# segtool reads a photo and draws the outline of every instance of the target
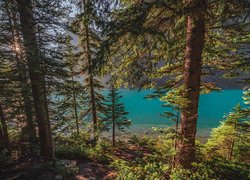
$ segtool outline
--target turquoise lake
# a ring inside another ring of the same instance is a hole
[[[120,92],[123,97],[122,101],[124,102],[126,110],[129,112],[128,118],[132,121],[133,125],[132,125],[131,129],[136,129],[140,131],[146,131],[152,129],[152,127],[166,127],[167,125],[171,125],[171,121],[159,115],[167,109],[161,105],[164,103],[157,99],[149,100],[144,98],[146,95],[151,94],[154,90],[147,90],[137,91],[125,89],[121,89]],[[242,99],[243,90],[225,90],[218,92],[213,92],[209,94],[205,94],[201,95],[199,105],[199,111],[198,124],[197,135],[209,135],[211,128],[217,127],[220,123],[224,116],[230,112],[235,105],[239,103],[243,104]]]

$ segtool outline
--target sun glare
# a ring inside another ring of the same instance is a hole
[[[18,43],[15,43],[14,45],[14,49],[16,52],[20,52],[20,47]]]

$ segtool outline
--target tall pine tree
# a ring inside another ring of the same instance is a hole
[[[84,81],[84,90],[86,94],[85,100],[86,98],[84,113],[85,119],[90,119],[92,120],[94,140],[96,141],[100,133],[99,127],[103,124],[102,123],[104,116],[105,105],[104,104],[105,98],[101,93],[103,86],[96,76],[98,72],[93,67],[93,61],[97,56],[98,48],[100,45],[101,39],[100,34],[97,29],[95,25],[96,14],[93,2],[90,0],[82,0],[82,12],[78,16],[73,24],[74,31],[79,39],[79,48],[82,50],[79,53],[79,57],[82,63],[82,69]]]
[[[9,1],[5,0],[5,7],[7,16],[9,23],[11,38],[11,43],[13,47],[13,57],[15,60],[17,75],[17,79],[20,90],[21,97],[22,97],[21,101],[23,102],[21,106],[22,109],[24,109],[25,118],[27,123],[26,127],[28,136],[31,143],[34,143],[36,139],[36,134],[34,120],[33,105],[33,101],[31,97],[31,89],[30,85],[28,81],[28,74],[26,66],[27,62],[26,62],[24,54],[23,47],[19,30],[20,28],[18,21],[16,9],[16,5],[13,1]]]
[[[108,65],[114,67],[119,84],[132,87],[137,87],[145,84],[145,87],[159,87],[158,79],[167,82],[162,85],[161,91],[166,92],[171,89],[183,86],[182,97],[186,105],[181,111],[180,132],[180,137],[178,145],[177,163],[185,168],[191,168],[191,164],[195,159],[195,142],[196,128],[198,113],[198,106],[200,89],[204,87],[210,90],[214,89],[214,84],[210,82],[201,82],[201,76],[213,73],[217,70],[226,74],[226,70],[230,69],[241,57],[236,53],[229,53],[240,47],[241,43],[246,42],[247,36],[247,30],[243,28],[236,28],[238,24],[242,27],[246,25],[244,18],[244,13],[247,9],[248,1],[230,1],[230,3],[223,1],[214,3],[209,1],[189,0],[185,1],[121,1],[119,8],[113,10],[112,18],[108,19],[106,24],[104,33],[107,38],[102,44],[102,52],[99,56],[106,61]],[[234,18],[239,18],[241,21],[233,22]]]
[[[55,160],[54,148],[52,140],[51,130],[49,117],[48,110],[48,105],[46,99],[46,93],[44,88],[45,86],[42,72],[41,61],[39,57],[39,51],[38,44],[36,38],[36,33],[33,14],[32,9],[32,3],[30,0],[26,1],[22,0],[17,0],[18,5],[18,9],[20,16],[21,28],[24,44],[24,49],[28,64],[28,68],[31,82],[32,91],[34,102],[35,109],[39,132],[40,141],[41,149],[41,155],[44,159],[49,160]]]
[[[78,60],[76,52],[76,48],[72,45],[72,38],[68,37],[66,40],[64,57],[68,74],[68,76],[64,81],[63,87],[56,94],[56,96],[58,96],[57,106],[58,117],[59,115],[60,119],[58,119],[56,126],[62,131],[65,130],[71,131],[69,130],[76,130],[77,134],[79,134],[81,126],[82,126],[83,122],[81,115],[85,100],[85,92],[83,87],[81,83],[80,82],[79,74],[80,69],[78,68],[79,64],[79,60]]]

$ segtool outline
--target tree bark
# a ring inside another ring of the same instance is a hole
[[[26,75],[26,69],[24,65],[20,63],[19,59],[18,54],[16,54],[16,58],[18,66],[19,75],[19,79],[21,86],[21,94],[23,99],[24,105],[24,110],[26,118],[27,126],[28,130],[28,134],[30,143],[35,143],[36,141],[36,132],[33,117],[33,113],[32,108],[33,110],[32,101],[30,95],[31,94],[30,91],[28,82],[28,78]]]
[[[185,55],[184,83],[185,90],[184,97],[186,101],[186,105],[183,110],[181,114],[180,131],[180,139],[178,143],[177,164],[187,169],[191,168],[191,163],[195,161],[195,142],[196,128],[198,113],[198,106],[200,91],[201,72],[202,64],[202,52],[204,44],[205,38],[205,14],[206,0],[187,0],[191,8],[188,15],[187,20],[186,48]]]
[[[231,161],[233,156],[234,143],[234,139],[232,138],[230,143],[230,147],[228,156],[228,160]]]
[[[0,106],[0,119],[1,117],[0,121],[1,119],[0,124],[0,150],[5,149],[10,150],[9,145],[9,139],[7,127],[6,120],[3,109],[1,103]]]
[[[235,141],[233,136],[230,141],[229,153],[228,154],[228,160],[231,161],[232,160],[234,147]],[[233,125],[234,129],[237,129],[237,124],[236,121]],[[236,136],[236,134],[233,135]]]
[[[174,145],[174,152],[176,152],[177,148],[178,136],[179,122],[179,118],[180,110],[178,106],[176,119],[175,126],[175,130]],[[176,162],[176,154],[174,154],[172,162],[172,168],[175,168]]]
[[[42,75],[41,61],[39,57],[39,51],[35,33],[35,26],[33,14],[32,9],[32,4],[31,0],[17,0],[19,13],[20,15],[21,28],[26,56],[28,64],[28,67],[31,83],[35,109],[37,122],[38,122],[39,134],[41,149],[41,155],[44,159],[49,160],[54,160],[55,158],[50,125],[49,117],[47,109],[48,108],[46,100],[46,94],[44,88],[43,73]]]
[[[98,124],[97,115],[96,104],[95,99],[94,88],[93,77],[91,73],[89,77],[90,79],[90,94],[91,100],[92,116],[94,131],[94,135],[96,141],[98,138]]]
[[[86,52],[88,65],[89,87],[91,103],[92,117],[93,124],[94,138],[96,142],[98,139],[98,129],[99,131],[98,123],[97,112],[95,96],[94,81],[94,79],[93,74],[91,69],[92,63],[90,47],[89,30],[89,24],[88,22],[84,22],[85,24],[84,23],[86,34]],[[82,0],[85,11],[87,11],[86,7],[89,2],[89,0]]]
[[[76,100],[75,85],[74,86],[75,81],[74,83],[73,73],[72,74],[72,80],[73,86],[72,84],[73,88],[72,92],[73,94],[73,107],[75,116],[75,120],[76,124],[77,134],[79,134],[79,123],[78,114]],[[73,72],[73,68],[71,71],[72,72]]]
[[[112,87],[112,138],[113,146],[114,148],[116,144],[115,139],[115,98],[114,100],[115,96],[114,87]]]
[[[10,27],[11,25],[12,40],[15,52],[15,57],[17,65],[18,70],[18,74],[21,90],[21,94],[23,99],[24,105],[24,110],[26,118],[29,140],[33,144],[36,140],[36,132],[33,117],[33,109],[31,97],[30,98],[31,92],[30,87],[28,83],[27,70],[24,63],[24,58],[22,49],[21,40],[20,34],[18,30],[17,20],[15,12],[13,12],[13,2],[10,2],[10,5],[6,0],[5,3],[7,14],[9,19]]]

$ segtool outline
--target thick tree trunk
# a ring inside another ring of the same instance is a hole
[[[1,117],[0,121],[1,119],[0,124],[0,150],[5,149],[9,150],[9,138],[7,129],[6,120],[3,109],[0,103],[0,119]]]
[[[191,163],[195,161],[195,142],[196,128],[198,113],[198,104],[200,92],[201,69],[202,67],[202,52],[204,44],[205,36],[205,18],[204,16],[205,12],[206,0],[188,0],[192,8],[189,13],[187,21],[186,47],[185,62],[184,79],[184,83],[185,89],[184,96],[186,100],[186,105],[183,110],[181,114],[180,131],[180,139],[178,143],[177,164],[182,166],[184,168],[191,168]]]
[[[23,37],[24,45],[26,56],[28,63],[28,68],[31,81],[32,91],[34,102],[36,116],[38,123],[39,133],[41,148],[41,155],[44,159],[49,160],[54,160],[55,158],[51,132],[50,125],[49,117],[47,109],[46,94],[44,88],[43,73],[42,75],[41,61],[39,58],[39,51],[36,39],[35,32],[35,27],[32,9],[32,4],[31,0],[17,0],[18,5],[18,9],[20,14],[21,29]]]
[[[30,95],[31,93],[29,87],[28,80],[25,74],[26,74],[26,69],[22,63],[21,65],[17,57],[16,57],[18,65],[19,71],[19,79],[21,86],[21,94],[23,99],[24,105],[24,110],[26,118],[28,132],[29,140],[30,143],[35,143],[36,141],[36,132],[33,117],[33,113],[32,108],[33,110],[32,101]]]
[[[12,4],[8,4],[7,0],[5,3],[10,25],[12,28],[11,30],[13,43],[15,51],[15,57],[17,65],[18,71],[19,80],[21,89],[21,94],[23,99],[24,105],[24,110],[26,117],[27,125],[29,140],[33,144],[36,140],[36,134],[34,122],[33,117],[33,110],[32,112],[33,107],[31,102],[31,96],[30,98],[31,92],[30,87],[28,83],[27,70],[24,63],[24,58],[22,49],[21,44],[21,39],[20,34],[18,30],[17,20],[15,12],[13,12]]]
[[[24,79],[22,83],[22,85],[26,85],[26,87],[22,87],[22,96],[24,100],[24,107],[26,118],[28,131],[29,139],[30,143],[35,143],[37,139],[36,136],[36,130],[33,118],[33,109],[32,102],[30,96],[30,91],[28,87],[29,87],[28,82],[27,84],[27,79]]]

